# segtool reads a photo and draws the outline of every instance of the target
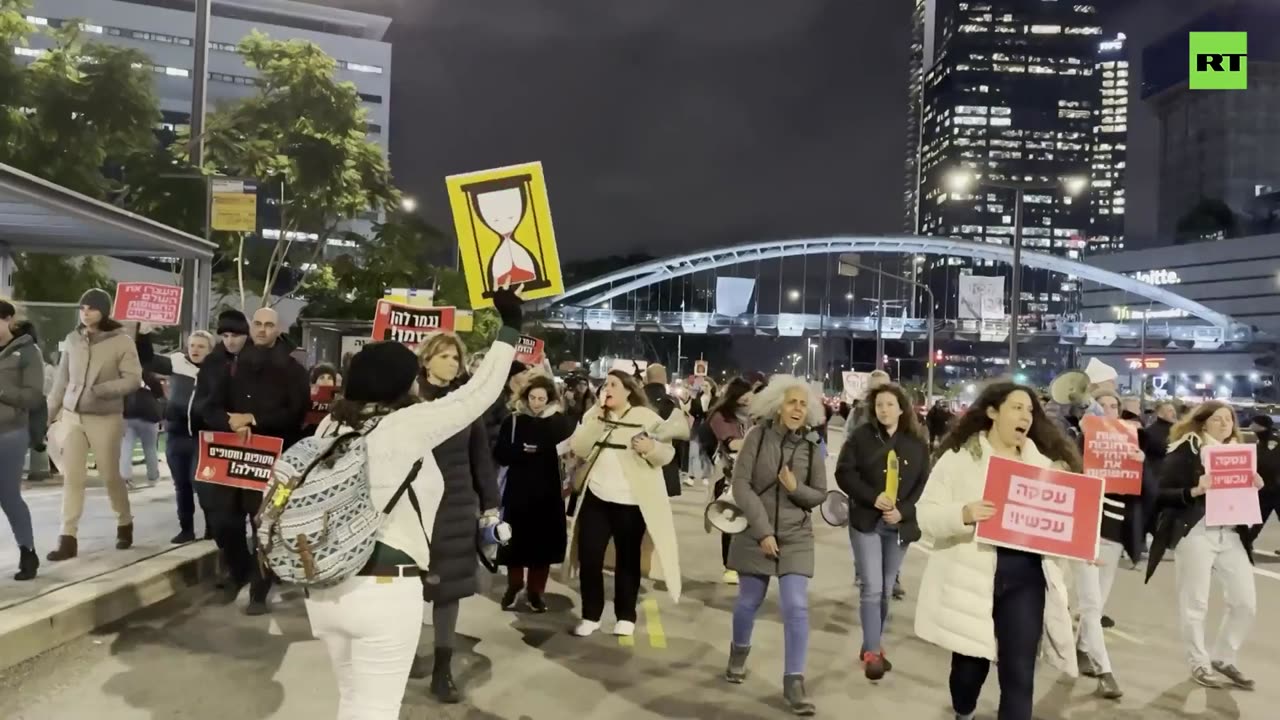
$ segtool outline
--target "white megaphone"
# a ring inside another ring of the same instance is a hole
[[[730,535],[742,533],[748,528],[748,521],[742,509],[734,502],[731,489],[727,489],[722,495],[707,506],[704,515],[706,523],[722,533]]]
[[[1055,403],[1068,406],[1077,405],[1087,405],[1088,399],[1088,390],[1090,383],[1090,378],[1084,371],[1072,370],[1055,377],[1050,386],[1050,396]]]
[[[826,523],[834,527],[846,527],[849,523],[849,499],[844,493],[838,490],[828,491],[826,498],[820,507],[820,513]]]

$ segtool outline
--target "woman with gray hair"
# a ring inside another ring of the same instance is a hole
[[[750,414],[762,420],[747,433],[733,471],[733,497],[750,523],[746,531],[733,537],[729,553],[729,567],[739,573],[739,593],[733,614],[733,632],[726,679],[735,684],[744,682],[754,620],[767,592],[770,577],[779,577],[784,630],[785,663],[783,683],[785,700],[796,715],[815,715],[816,709],[805,693],[804,676],[809,631],[807,587],[814,572],[814,536],[809,512],[826,498],[826,471],[815,428],[823,422],[822,402],[803,379],[779,374],[751,400]]]

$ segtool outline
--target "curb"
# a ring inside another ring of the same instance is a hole
[[[12,667],[144,609],[160,603],[214,575],[218,568],[217,548],[210,542],[198,542],[160,553],[121,568],[59,588],[6,608],[0,615],[0,672]]]

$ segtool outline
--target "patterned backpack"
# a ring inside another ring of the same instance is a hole
[[[377,423],[371,421],[362,431],[349,431],[334,437],[304,438],[277,459],[256,520],[259,561],[283,582],[314,588],[331,587],[353,576],[370,562],[380,527],[406,491],[422,525],[420,505],[411,485],[424,461],[420,458],[382,511],[373,505],[368,474],[366,435]]]

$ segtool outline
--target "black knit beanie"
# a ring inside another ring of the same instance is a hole
[[[398,342],[375,342],[364,345],[352,358],[345,379],[344,398],[355,402],[372,403],[393,403],[409,393],[418,374],[419,362],[414,352]]]
[[[85,292],[80,299],[79,305],[83,307],[88,307],[99,311],[104,319],[111,318],[112,302],[112,298],[110,294],[104,290],[97,288],[93,288]]]
[[[222,335],[228,333],[236,335],[249,335],[249,325],[245,315],[241,312],[237,310],[227,310],[219,314],[216,335]]]

